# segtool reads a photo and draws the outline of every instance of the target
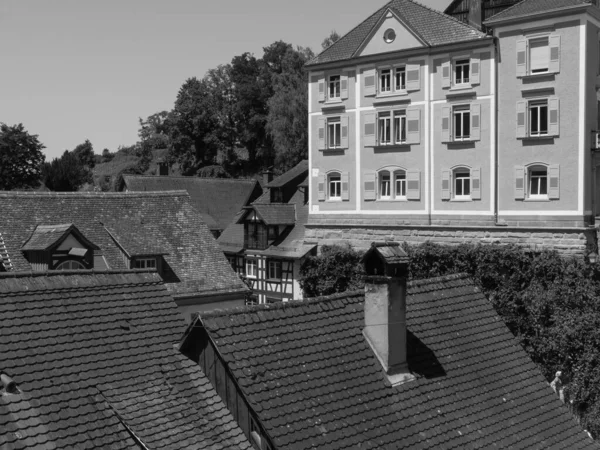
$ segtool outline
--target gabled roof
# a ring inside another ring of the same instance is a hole
[[[303,160],[294,167],[273,180],[266,185],[266,187],[271,188],[276,188],[285,186],[288,183],[299,177],[304,175],[304,173],[308,171],[308,160]]]
[[[253,203],[252,205],[245,208],[249,211],[255,211],[258,217],[267,225],[294,225],[296,219],[295,208],[294,204],[283,203],[279,204],[277,203],[261,204]],[[243,215],[238,221],[243,220]]]
[[[175,295],[215,295],[221,293],[246,292],[247,288],[234,272],[208,229],[193,206],[188,193],[184,191],[109,193],[38,193],[9,191],[0,193],[0,209],[4,212],[0,218],[0,230],[14,270],[31,270],[31,266],[21,250],[21,246],[32,234],[38,225],[68,223],[73,223],[85,237],[100,247],[109,267],[113,269],[127,269],[121,250],[104,225],[113,230],[120,239],[127,239],[127,245],[155,248],[168,254],[163,259],[174,275],[166,287]],[[140,226],[131,226],[135,222]],[[124,231],[115,228],[124,227]]]
[[[417,380],[395,387],[390,386],[374,353],[364,337],[364,293],[351,293],[318,299],[241,308],[225,312],[206,313],[200,320],[277,449],[318,449],[324,450],[350,448],[406,449],[543,448],[600,449],[578,425],[483,295],[466,276],[454,275],[409,283],[407,301],[408,363]]]
[[[250,203],[263,192],[257,180],[241,179],[207,178],[175,176],[158,176],[124,175],[125,188],[130,191],[162,191],[185,190],[190,194],[192,204],[204,217],[211,230],[217,229],[223,230],[231,223],[240,209]]]
[[[475,28],[456,19],[411,0],[392,0],[378,10],[364,21],[310,61],[305,65],[312,66],[320,64],[347,60],[353,58],[385,14],[389,10],[401,19],[404,24],[424,42],[431,47],[443,45],[485,39],[486,35]]]
[[[82,242],[82,244],[86,245],[90,248],[99,250],[99,247],[92,243],[86,238],[81,233],[73,224],[60,224],[58,225],[38,225],[27,242],[23,245],[22,250],[25,251],[43,251],[47,250],[63,241],[70,233],[74,233]]]
[[[96,274],[87,272],[34,275],[28,274],[1,274],[0,282],[0,372],[9,375],[17,385],[21,393],[0,395],[0,448],[39,449],[69,448],[154,449],[251,449],[250,445],[201,370],[172,347],[184,332],[185,323],[157,274],[136,272]]]
[[[559,10],[561,9],[573,7],[590,5],[591,1],[589,0],[524,0],[511,7],[495,15],[486,21],[485,22],[486,24],[490,24],[506,20],[519,18],[525,16],[535,15],[541,13]]]

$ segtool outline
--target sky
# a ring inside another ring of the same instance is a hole
[[[188,77],[203,77],[207,70],[230,62],[234,56],[249,52],[261,58],[263,47],[280,40],[319,51],[321,42],[335,29],[342,36],[389,0],[227,0],[0,0],[0,42],[3,48],[0,63],[0,121],[9,125],[22,123],[29,133],[38,135],[44,145],[47,161],[89,139],[98,154],[105,148],[115,152],[120,145],[131,145],[137,141],[138,119],[172,108],[179,88]],[[451,0],[420,0],[424,4],[442,11]]]

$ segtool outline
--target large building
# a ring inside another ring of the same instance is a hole
[[[593,151],[598,121],[596,87],[598,72],[600,9],[587,0],[526,0],[499,13],[483,23],[492,34],[409,0],[391,0],[309,63],[310,193],[307,238],[318,237],[326,242],[344,239],[363,247],[377,236],[416,243],[431,240],[443,243],[459,243],[474,240],[520,244],[582,254],[596,247],[595,214],[600,211]]]

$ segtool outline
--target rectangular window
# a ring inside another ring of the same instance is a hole
[[[458,199],[465,198],[470,198],[471,191],[470,180],[470,173],[467,171],[456,171],[454,177],[455,175],[455,184],[454,197]]]
[[[545,99],[541,101],[529,102],[529,136],[542,136],[548,134],[548,103]]]
[[[267,239],[267,231],[266,227],[263,223],[247,221],[245,225],[245,244],[246,248],[251,249],[258,249],[263,250],[268,246]]]
[[[550,50],[548,36],[543,38],[533,39],[529,40],[529,55],[530,73],[532,74],[549,72]]]
[[[134,268],[138,269],[155,268],[157,267],[156,258],[136,258],[134,262]]]
[[[454,131],[454,140],[459,141],[466,140],[470,140],[470,129],[471,125],[470,116],[470,107],[458,107],[453,109]]]
[[[393,122],[394,130],[394,143],[401,143],[406,142],[406,115],[405,111],[394,111],[394,124]]]
[[[341,200],[341,176],[339,173],[329,174],[329,199],[336,200]]]
[[[257,276],[257,260],[252,258],[248,258],[246,261],[246,276],[250,278],[256,278]]]
[[[547,172],[546,170],[538,169],[534,169],[529,172],[530,176],[529,191],[529,197],[535,198],[538,197],[547,197],[548,193]]]
[[[470,59],[464,59],[462,60],[457,60],[455,63],[455,84],[457,85],[462,84],[466,84],[470,82]]]
[[[380,198],[383,199],[390,199],[391,197],[391,181],[389,172],[384,172],[380,174]]]
[[[329,79],[329,84],[328,95],[329,99],[340,99],[341,97],[341,79],[340,75],[336,75],[334,76],[330,76]]]
[[[334,119],[329,119],[327,123],[328,144],[328,148],[341,148],[341,122],[339,117]]]
[[[379,76],[380,86],[380,93],[391,92],[391,69],[382,69],[380,72]]]
[[[280,280],[281,278],[282,266],[282,262],[280,261],[274,260],[270,260],[268,261],[267,272],[267,278],[273,280]]]
[[[395,175],[395,197],[398,198],[406,198],[406,174],[403,170],[402,172],[397,172]]]
[[[279,229],[277,225],[269,225],[267,231],[267,240],[269,245],[271,244],[278,238],[279,234]]]
[[[405,67],[395,68],[395,90],[398,91],[402,91],[406,90],[406,71]]]
[[[379,145],[387,145],[391,144],[391,115],[389,112],[379,113],[378,123],[379,122],[378,134],[379,138]]]

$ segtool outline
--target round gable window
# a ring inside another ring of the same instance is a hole
[[[396,33],[395,33],[394,29],[390,28],[385,31],[383,36],[384,40],[386,43],[390,43],[394,41],[396,37]]]

